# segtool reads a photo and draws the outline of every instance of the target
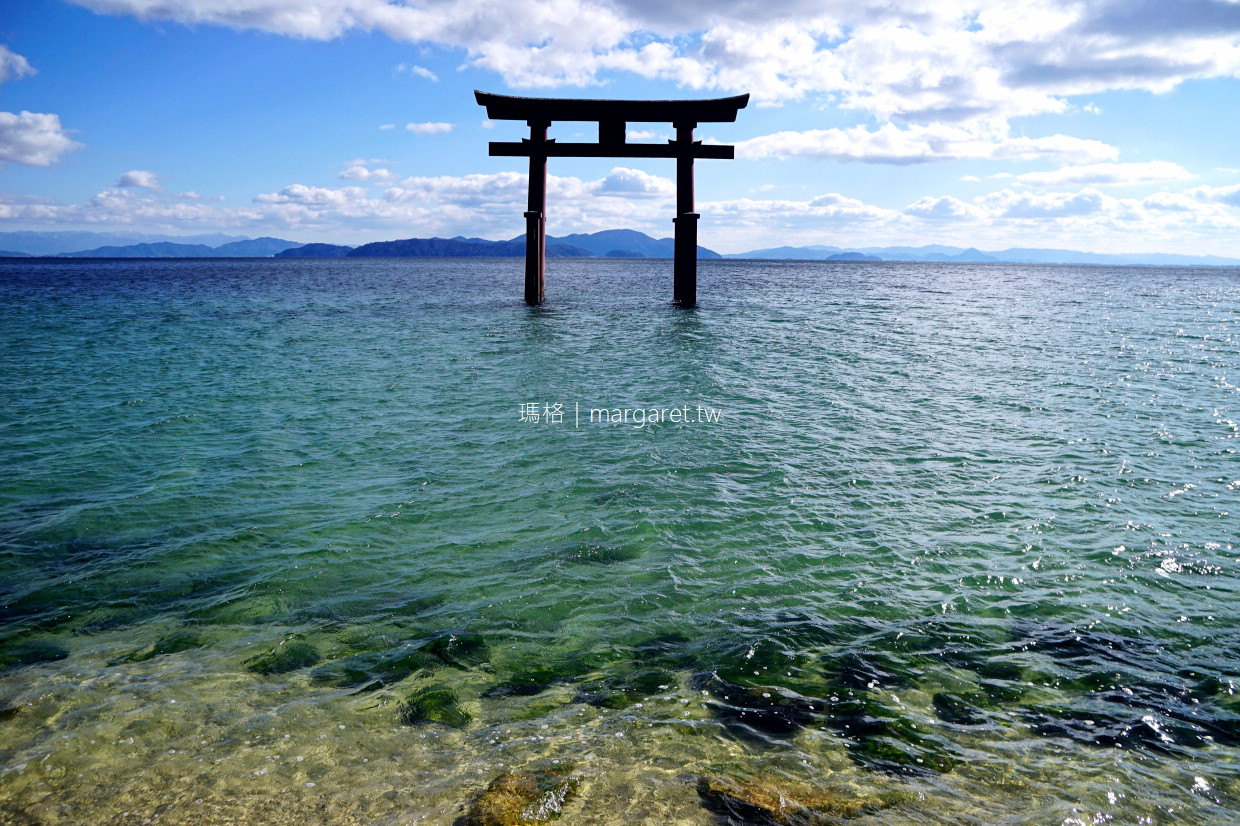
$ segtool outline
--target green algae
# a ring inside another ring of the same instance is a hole
[[[509,678],[498,683],[486,691],[482,696],[486,698],[521,697],[538,695],[555,685],[570,680],[572,675],[548,668],[533,668],[512,673]]]
[[[123,656],[109,662],[109,666],[144,662],[158,657],[203,647],[207,643],[197,635],[184,631],[178,631],[162,637],[150,645],[136,649]]]
[[[373,690],[396,684],[416,674],[428,675],[443,666],[442,660],[425,651],[419,650],[402,650],[361,654],[334,661],[311,671],[311,681],[313,685],[336,687],[361,687],[365,690]]]
[[[63,660],[69,656],[69,651],[54,640],[35,638],[33,639],[21,639],[14,641],[6,641],[0,649],[0,668],[22,667]]]
[[[417,725],[425,723],[437,723],[460,729],[468,726],[474,718],[460,705],[457,695],[451,689],[440,687],[428,687],[411,692],[397,707],[398,720],[404,725]]]
[[[596,707],[617,710],[627,708],[677,684],[675,674],[659,669],[643,669],[637,671],[584,683],[580,686],[575,699]]]
[[[584,543],[570,547],[564,552],[563,557],[566,561],[578,564],[598,564],[607,565],[630,561],[640,556],[641,552],[635,549],[617,546]]]
[[[909,718],[883,704],[869,691],[849,689],[826,699],[827,724],[844,739],[848,755],[862,767],[890,774],[921,774],[952,771],[958,758],[949,740],[921,729]]]
[[[729,682],[714,673],[700,673],[691,678],[690,687],[705,694],[708,698],[706,704],[709,710],[735,734],[748,738],[761,740],[767,737],[788,738],[815,722],[821,715],[824,702],[785,692],[774,686],[747,686]]]
[[[428,642],[422,650],[434,657],[447,666],[462,670],[467,670],[489,662],[489,648],[484,637],[475,633],[453,633],[437,637]]]
[[[312,645],[303,641],[293,640],[286,640],[270,650],[245,661],[246,670],[263,675],[277,675],[312,666],[322,660],[318,650]]]
[[[981,724],[985,722],[982,711],[975,704],[977,697],[971,695],[969,700],[957,695],[946,692],[938,692],[932,696],[932,704],[938,717],[945,722],[957,725],[971,726]]]

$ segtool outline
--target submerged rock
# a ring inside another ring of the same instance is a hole
[[[480,634],[447,634],[432,639],[424,644],[408,643],[391,650],[360,653],[331,662],[313,671],[310,679],[314,685],[348,688],[358,687],[361,692],[376,690],[396,684],[414,675],[428,676],[445,667],[466,670],[486,663],[489,649]]]
[[[707,694],[706,705],[733,733],[762,740],[766,736],[780,738],[790,737],[819,719],[823,710],[823,701],[785,694],[774,687],[749,687],[730,682],[713,673],[702,673],[694,676],[690,683],[691,687]]]
[[[276,648],[245,661],[246,668],[252,672],[264,675],[281,674],[308,667],[319,662],[322,657],[314,646],[303,641],[287,640],[280,643]]]
[[[531,826],[551,821],[561,815],[565,805],[577,793],[581,779],[572,774],[572,765],[560,765],[544,771],[502,774],[472,801],[466,814],[457,820],[455,826]]]
[[[854,689],[880,689],[903,688],[913,685],[913,677],[909,665],[894,656],[878,652],[861,653],[849,652],[826,657],[824,667],[829,681],[835,686]]]
[[[315,685],[338,687],[354,687],[361,686],[363,691],[376,690],[399,682],[416,673],[428,674],[444,665],[441,660],[422,650],[397,650],[356,655],[332,662],[314,670],[311,674],[311,682]]]
[[[970,726],[983,724],[985,720],[981,710],[965,699],[957,695],[945,692],[939,692],[932,697],[932,704],[939,718],[945,722],[956,725]]]
[[[512,674],[509,679],[502,681],[486,691],[482,696],[486,698],[521,697],[534,696],[543,692],[555,685],[566,681],[568,676],[549,669],[536,668],[524,671],[520,671]]]
[[[912,720],[885,706],[867,692],[850,690],[840,695],[832,695],[827,701],[828,714],[827,723],[844,739],[848,755],[857,763],[866,768],[891,774],[924,774],[950,771],[954,767],[956,755],[949,741],[931,732],[920,730]]]
[[[644,669],[627,674],[583,684],[574,699],[578,702],[584,702],[596,707],[617,710],[627,708],[676,684],[676,679],[674,674],[659,669]]]
[[[611,564],[628,561],[639,557],[641,552],[635,549],[616,546],[583,543],[567,548],[563,556],[568,562],[590,564]]]
[[[678,632],[668,632],[656,636],[647,638],[633,645],[632,654],[634,662],[640,665],[653,666],[671,670],[682,670],[692,668],[696,661],[693,651],[693,641],[688,637]]]
[[[449,634],[433,639],[421,650],[441,661],[444,665],[463,670],[486,663],[489,655],[489,649],[482,635],[470,633]]]
[[[62,660],[69,656],[68,650],[54,641],[41,639],[23,640],[4,645],[0,650],[0,668],[6,668],[14,666],[26,666]]]
[[[725,824],[743,824],[747,826],[826,826],[837,823],[839,819],[854,816],[874,803],[833,792],[781,785],[777,786],[743,782],[730,777],[708,776],[698,779],[697,791],[703,805]]]
[[[416,725],[430,722],[437,723],[460,729],[468,726],[472,721],[472,715],[461,706],[455,693],[451,689],[431,687],[415,691],[397,706],[398,718],[403,725]]]
[[[189,632],[178,631],[161,638],[152,644],[135,650],[119,658],[108,663],[109,666],[123,664],[144,662],[157,657],[202,647],[206,644],[200,637]]]

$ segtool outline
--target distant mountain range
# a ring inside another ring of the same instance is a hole
[[[962,248],[942,245],[844,248],[817,245],[801,247],[782,246],[729,255],[725,258],[783,260],[854,260],[976,263],[1083,264],[1129,266],[1240,266],[1240,259],[1211,256],[1147,253],[1125,254],[1107,254],[1058,249],[1011,248],[1000,251],[986,252],[973,248]]]
[[[123,246],[106,246],[82,251],[59,253],[54,257],[89,258],[201,258],[234,257],[269,257],[293,247],[300,246],[294,242],[268,237],[263,237],[255,239],[237,240],[214,247],[203,244],[192,244],[168,242],[142,243]]]
[[[233,242],[251,240],[245,236],[236,236],[216,233],[186,236],[179,236],[126,232],[58,231],[18,231],[14,232],[0,232],[0,250],[4,250],[3,255],[48,256],[107,247],[120,247],[148,243],[152,244],[165,242],[189,245],[206,245],[212,248]]]
[[[371,243],[357,247],[320,243],[305,244],[272,237],[252,238],[215,234],[180,236],[74,231],[32,232],[0,232],[0,257],[24,257],[37,256],[123,258],[258,257],[304,258],[359,257],[519,257],[525,255],[525,235],[502,241],[458,236],[454,238],[416,238]],[[699,245],[698,258],[849,261],[901,261],[975,263],[1081,264],[1143,266],[1240,266],[1240,259],[1176,254],[1106,254],[1057,249],[1012,248],[994,252],[939,245],[846,248],[818,245],[772,247],[723,256]],[[610,230],[546,238],[548,257],[672,258],[675,245],[672,238],[657,239],[634,230]]]
[[[324,244],[306,245],[276,253],[277,257],[518,257],[525,256],[525,234],[500,242],[467,237],[421,239],[417,238],[372,243],[353,248]],[[547,257],[669,258],[673,257],[674,243],[672,238],[655,239],[640,232],[629,230],[609,230],[590,234],[577,234],[560,237],[547,236]],[[717,252],[698,246],[698,258],[722,258]]]

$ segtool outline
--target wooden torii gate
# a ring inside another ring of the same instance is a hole
[[[734,159],[735,147],[728,145],[705,145],[693,139],[693,130],[702,122],[735,122],[738,110],[747,106],[749,94],[719,99],[654,101],[529,98],[490,94],[475,90],[476,103],[485,107],[490,120],[524,120],[530,126],[530,137],[519,142],[490,142],[490,156],[529,157],[529,189],[526,225],[525,301],[534,307],[544,301],[546,218],[546,173],[548,157],[675,158],[677,162],[677,191],[674,242],[674,302],[690,308],[696,303],[697,225],[700,215],[694,211],[694,160],[699,158]],[[552,121],[596,121],[599,126],[599,143],[559,143],[546,136]],[[634,144],[626,142],[626,126],[632,122],[670,122],[676,130],[676,140],[664,144]]]

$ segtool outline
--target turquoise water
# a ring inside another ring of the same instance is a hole
[[[1240,599],[1236,591],[1240,480],[1240,272],[1223,270],[702,261],[697,310],[671,307],[670,261],[551,262],[546,308],[521,305],[521,261],[334,261],[39,262],[0,265],[0,823],[453,823],[499,774],[568,763],[581,781],[563,823],[726,823],[699,790],[700,777],[836,793],[865,803],[848,823],[1225,823],[1240,817]],[[690,422],[590,423],[590,409],[688,412]]]

